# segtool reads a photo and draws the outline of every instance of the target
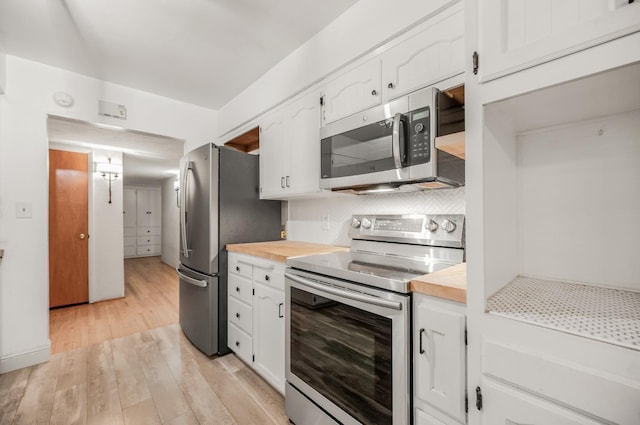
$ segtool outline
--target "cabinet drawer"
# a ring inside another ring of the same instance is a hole
[[[137,255],[159,255],[161,251],[160,250],[160,245],[150,245],[146,246],[137,246],[136,251]]]
[[[252,310],[250,305],[245,304],[233,297],[228,297],[228,318],[229,322],[236,325],[249,334],[251,334],[252,328]]]
[[[136,237],[124,237],[124,246],[127,247],[135,247],[136,245]]]
[[[124,227],[124,237],[134,237],[134,239],[137,235],[137,228],[135,227]]]
[[[254,266],[254,279],[255,281],[277,289],[284,290],[284,271],[279,268],[281,267],[268,268],[264,268],[260,266]]]
[[[251,280],[241,276],[233,274],[229,274],[228,279],[228,296],[236,298],[245,303],[252,306],[252,285]]]
[[[134,246],[125,246],[124,249],[124,257],[131,257],[137,255],[136,252],[136,247]]]
[[[228,345],[231,350],[234,351],[239,358],[249,364],[252,364],[252,343],[251,336],[232,323],[229,323],[228,328]]]
[[[245,277],[251,279],[252,277],[252,265],[248,262],[240,257],[231,253],[229,255],[229,274],[237,274]]]
[[[148,236],[144,237],[138,237],[137,240],[137,244],[138,246],[151,245],[160,245],[160,240],[161,240],[160,236]]]
[[[519,424],[536,425],[595,425],[599,423],[562,407],[533,396],[526,394],[491,381],[484,381],[483,386],[483,423],[499,425]]]
[[[159,236],[161,233],[161,227],[157,226],[143,226],[141,227],[137,227],[137,236]]]

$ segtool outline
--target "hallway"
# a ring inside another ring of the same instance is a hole
[[[125,274],[125,298],[50,310],[50,329],[51,353],[55,354],[88,346],[113,339],[172,324],[178,323],[178,281],[175,271],[169,266],[161,262],[159,257],[143,257],[124,260]]]

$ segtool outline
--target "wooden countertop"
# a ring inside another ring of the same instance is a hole
[[[237,244],[228,244],[226,247],[229,252],[234,252],[268,259],[285,263],[288,258],[292,257],[321,254],[342,251],[349,251],[348,247],[318,244],[312,243],[293,241],[283,240],[279,241]]]
[[[424,275],[415,279],[410,282],[410,291],[459,302],[466,304],[466,294],[467,282],[466,263],[462,263],[430,274]]]

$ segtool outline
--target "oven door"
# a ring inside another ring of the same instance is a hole
[[[343,424],[409,425],[410,421],[410,297],[288,268],[286,275],[286,381],[331,417]],[[308,416],[302,411],[306,408],[291,403],[307,403],[305,397],[287,395],[287,413],[293,422],[302,425]],[[313,423],[333,423],[321,421]]]

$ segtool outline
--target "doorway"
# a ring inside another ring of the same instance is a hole
[[[81,191],[88,196],[88,231],[77,233],[78,239],[82,233],[88,249],[87,274],[88,297],[76,303],[61,303],[64,307],[51,310],[49,314],[51,349],[52,353],[68,350],[178,322],[177,300],[178,282],[164,249],[159,256],[124,260],[123,191],[125,185],[144,185],[162,188],[162,197],[167,199],[167,205],[175,205],[176,193],[172,186],[185,141],[167,137],[49,115],[47,124],[50,150],[84,154],[85,171],[89,188]],[[119,178],[109,182],[96,171],[98,164],[112,158],[116,164],[123,164]],[[177,219],[175,224],[176,236],[165,241],[164,234],[172,235],[171,228],[165,232],[163,219],[163,244],[169,253],[178,252]],[[66,261],[65,268],[80,272],[75,261],[62,250],[50,245],[50,257],[59,252]],[[51,214],[56,202],[64,204],[64,197],[50,190]],[[113,202],[109,202],[108,187],[112,190]],[[81,192],[77,187],[73,194]]]

